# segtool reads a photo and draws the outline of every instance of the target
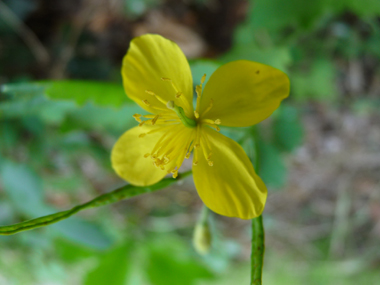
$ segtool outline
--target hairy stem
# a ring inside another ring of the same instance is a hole
[[[0,235],[10,235],[29,230],[49,225],[68,218],[77,213],[88,208],[103,206],[146,193],[150,193],[164,188],[190,175],[192,171],[188,171],[179,175],[177,179],[167,178],[151,186],[141,187],[130,185],[126,185],[115,190],[109,193],[104,194],[84,204],[73,207],[72,209],[52,214],[34,219],[11,225],[7,226],[0,226]]]

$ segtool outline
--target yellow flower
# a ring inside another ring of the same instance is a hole
[[[201,84],[196,87],[197,100],[195,111],[193,107],[193,84],[190,68],[185,56],[176,44],[158,35],[147,34],[132,40],[129,50],[123,60],[122,70],[123,84],[127,95],[152,115],[133,115],[140,124],[121,135],[113,148],[111,158],[113,167],[117,174],[133,185],[142,186],[153,185],[170,172],[176,178],[183,161],[193,153],[193,177],[198,194],[208,208],[221,215],[249,219],[259,216],[263,211],[267,195],[266,186],[255,172],[251,162],[239,144],[219,133],[219,125],[235,127],[247,127],[258,123],[269,116],[289,94],[289,81],[287,76],[281,71],[259,63],[242,60],[231,62],[220,67],[212,74],[202,93],[205,74],[201,80]]]

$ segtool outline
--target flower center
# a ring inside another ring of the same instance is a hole
[[[219,120],[203,119],[205,114],[209,112],[213,106],[213,100],[211,99],[208,107],[199,115],[202,90],[202,86],[207,74],[203,74],[200,85],[197,85],[195,90],[197,95],[196,107],[194,111],[194,117],[190,118],[186,115],[185,110],[193,110],[193,108],[170,78],[160,78],[164,81],[170,83],[175,93],[174,100],[167,101],[152,91],[148,90],[144,91],[148,94],[155,97],[158,101],[162,103],[162,106],[152,106],[147,98],[142,102],[159,113],[158,114],[141,116],[139,113],[132,116],[139,122],[139,126],[147,125],[156,126],[149,131],[138,135],[142,138],[152,133],[161,132],[162,135],[155,145],[150,153],[146,153],[143,157],[152,159],[153,165],[172,174],[175,179],[178,175],[178,171],[184,160],[189,158],[192,152],[194,153],[193,165],[197,165],[199,160],[199,156],[203,154],[209,166],[213,166],[211,146],[206,132],[202,130],[202,125],[207,125],[212,127],[218,131],[221,129],[217,126],[222,122]],[[142,118],[148,119],[143,121]]]

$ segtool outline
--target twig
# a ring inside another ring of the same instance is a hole
[[[59,58],[51,70],[51,77],[55,79],[63,79],[66,68],[68,64],[72,58],[74,54],[75,48],[80,37],[88,21],[89,17],[92,13],[94,9],[88,9],[79,14],[78,18],[79,18],[78,24],[73,28],[72,32],[69,37],[67,44],[63,48]]]
[[[349,216],[351,208],[351,200],[350,196],[348,192],[351,181],[347,176],[343,176],[339,182],[338,187],[338,193],[335,211],[335,214],[333,228],[331,235],[331,238],[329,252],[330,257],[341,257],[344,253],[346,239],[350,226]]]
[[[11,9],[0,0],[0,15],[8,25],[16,31],[24,41],[34,55],[36,59],[40,64],[46,65],[50,62],[50,57],[48,51],[37,37],[34,32],[25,25],[14,13]]]

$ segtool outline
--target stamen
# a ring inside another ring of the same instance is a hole
[[[165,77],[161,78],[161,80],[165,81],[170,82],[173,88],[176,92],[177,93],[180,91],[178,89],[171,79],[167,78],[163,78]]]
[[[151,106],[151,108],[157,110],[161,111],[168,112],[171,110],[163,108],[162,108],[154,106]]]
[[[156,97],[159,101],[165,105],[167,104],[167,101],[166,101],[152,91],[148,90],[145,90],[146,93]]]
[[[198,125],[196,134],[195,139],[193,144],[192,149],[194,149],[194,152],[193,165],[197,165],[198,163],[198,149],[200,146],[200,126]]]
[[[152,155],[153,154],[157,157],[159,157],[163,152],[166,156],[167,155],[178,145],[176,144],[175,143],[173,148],[172,137],[167,135],[173,133],[177,133],[179,130],[182,134],[181,130],[183,130],[183,126],[177,125],[179,126],[170,129],[165,133],[162,136],[157,142],[152,151]]]
[[[160,116],[161,115],[156,115],[152,120],[152,125],[155,125],[157,121]]]
[[[146,153],[144,156],[144,158],[148,158],[150,155],[150,153]]]
[[[146,133],[141,133],[139,136],[139,138],[142,138],[146,136]]]
[[[203,84],[204,83],[206,78],[206,74],[204,74],[201,79],[201,84]]]
[[[138,126],[141,127],[147,122],[145,121],[141,121],[143,122],[140,122]]]
[[[212,109],[213,105],[213,99],[210,99],[210,103],[206,110],[202,113],[202,117],[203,116]]]
[[[212,125],[216,124],[217,125],[221,124],[221,120],[219,119],[215,120],[207,119],[203,119],[201,122],[205,124]]]
[[[199,113],[200,103],[202,91],[202,84],[204,83],[206,76],[206,74],[204,74],[201,79],[201,84],[197,85],[195,90],[197,95],[196,108],[194,114],[196,118],[199,118]]]
[[[171,85],[175,91],[176,93],[175,98],[177,99],[181,99],[182,103],[184,104],[184,108],[187,110],[191,110],[192,108],[189,103],[183,95],[183,92],[179,91],[177,87],[171,79],[162,77],[161,80],[166,81],[171,83]],[[170,109],[173,109],[169,107],[167,107]]]
[[[208,125],[215,129],[215,130],[219,132],[220,130],[220,128],[213,122],[215,121],[211,121],[214,123],[207,122],[206,120],[202,120],[202,122],[204,125]]]
[[[201,97],[202,87],[202,85],[197,85],[196,87],[196,91],[197,97]]]
[[[147,90],[145,90],[146,93],[154,96],[156,95],[153,91]]]
[[[137,122],[141,123],[143,121],[139,118],[141,118],[141,115],[139,114],[134,114],[133,117]]]
[[[165,125],[167,126],[157,128],[157,129],[152,130],[146,133],[148,135],[153,133],[160,132],[162,131],[173,127],[173,125]]]
[[[145,105],[150,106],[150,104],[147,99],[143,99],[145,100],[142,100]]]
[[[177,160],[176,163],[178,169],[180,168],[183,162],[183,161],[186,157],[189,158],[190,154],[190,152],[188,152],[190,148],[190,145],[193,139],[193,135],[194,131],[192,131],[188,137],[187,142],[186,140],[185,147],[184,146],[183,150],[179,155]]]
[[[204,156],[207,161],[209,166],[213,166],[213,161],[209,159],[211,159],[211,153],[212,155],[210,144],[208,140],[207,135],[205,132],[202,137],[203,145],[202,149],[203,151]]]

